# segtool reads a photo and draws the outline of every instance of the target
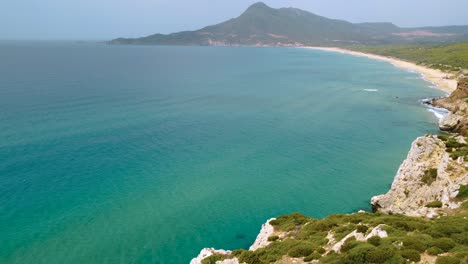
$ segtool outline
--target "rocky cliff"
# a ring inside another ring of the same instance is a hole
[[[431,103],[435,106],[444,108],[449,110],[451,112],[439,121],[439,125],[440,129],[444,131],[453,132],[459,133],[463,135],[468,135],[468,78],[464,78],[459,81],[457,88],[449,97],[438,99],[434,99]]]
[[[431,217],[443,213],[447,209],[454,209],[460,207],[460,201],[455,200],[461,185],[466,185],[468,182],[468,162],[464,160],[465,156],[453,156],[451,149],[452,145],[462,148],[466,143],[463,137],[440,137],[429,135],[419,138],[414,141],[406,159],[400,167],[396,175],[390,191],[386,194],[374,197],[370,200],[374,210],[390,214],[403,214],[413,216],[424,216]]]

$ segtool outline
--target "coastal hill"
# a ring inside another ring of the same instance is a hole
[[[314,45],[345,45],[354,44],[373,45],[399,43],[442,43],[468,40],[468,26],[423,27],[419,28],[402,28],[390,23],[351,23],[346,21],[327,18],[296,8],[284,8],[274,9],[260,2],[251,6],[238,17],[219,24],[210,26],[194,31],[186,31],[165,35],[161,33],[139,38],[120,38],[112,40],[109,44],[163,45],[201,45],[234,46],[239,45],[262,46],[291,46]]]

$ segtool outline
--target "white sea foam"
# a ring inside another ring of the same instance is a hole
[[[379,90],[377,89],[363,89],[363,91],[372,92],[376,92]]]
[[[450,112],[447,109],[430,106],[426,106],[428,107],[428,111],[431,112],[440,120]]]

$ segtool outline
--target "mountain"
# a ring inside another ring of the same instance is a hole
[[[166,35],[162,34],[156,34],[140,38],[117,38],[108,43],[113,44],[164,45],[252,45],[297,46],[306,45],[375,44],[408,43],[417,42],[446,42],[468,40],[468,26],[429,27],[421,28],[401,28],[391,23],[351,23],[346,21],[326,18],[297,8],[286,8],[274,9],[260,2],[251,6],[242,14],[238,17],[216,25],[210,26],[194,31],[185,31]]]

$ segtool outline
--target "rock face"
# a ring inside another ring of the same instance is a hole
[[[457,129],[457,127],[460,123],[463,118],[462,116],[450,112],[442,118],[439,122],[439,128],[443,131],[453,131]]]
[[[366,241],[370,238],[376,236],[378,236],[382,238],[388,237],[387,231],[383,230],[383,225],[378,225],[368,234],[366,235],[362,233],[360,233],[356,230],[347,235],[341,240],[333,245],[330,249],[336,252],[340,252],[342,247],[346,241],[348,239],[354,237],[358,241]]]
[[[451,113],[446,116],[440,121],[439,126],[441,130],[446,131],[459,133],[463,135],[468,135],[468,79],[460,79],[457,88],[450,96],[446,98],[436,99],[432,100],[432,104],[435,106],[444,108],[449,110]]]
[[[395,178],[390,191],[386,194],[373,197],[371,203],[375,211],[380,211],[385,213],[404,214],[412,216],[423,216],[432,217],[442,212],[444,208],[457,208],[460,204],[452,200],[457,195],[461,184],[468,184],[468,175],[467,171],[464,167],[468,166],[468,162],[464,161],[459,162],[452,160],[446,150],[445,143],[435,136],[427,136],[416,139],[413,143],[407,158],[400,167]],[[439,201],[443,204],[441,208],[430,208],[425,206],[434,201]]]
[[[264,224],[262,226],[261,230],[252,246],[248,250],[254,251],[260,248],[261,248],[268,246],[271,242],[267,239],[274,234],[274,228],[270,223],[270,221],[277,219],[275,218],[271,218]]]

